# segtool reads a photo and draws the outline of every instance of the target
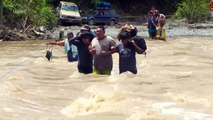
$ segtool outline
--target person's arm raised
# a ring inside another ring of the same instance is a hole
[[[139,54],[143,54],[145,51],[139,47],[138,46],[135,42],[134,40],[131,40],[132,45],[135,47],[137,53]]]
[[[64,40],[59,40],[61,41],[53,40],[55,41],[51,41],[46,44],[56,45],[63,46],[64,46]]]

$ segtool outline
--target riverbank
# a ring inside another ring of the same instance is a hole
[[[46,33],[40,32],[39,31],[32,28],[25,31],[26,32],[15,30],[11,30],[8,28],[4,28],[0,30],[0,41],[10,41],[31,40],[42,39],[40,40],[47,39],[59,39],[59,34],[62,30],[63,31],[65,36],[68,32],[72,32],[75,34],[79,31],[81,26],[60,26],[53,28],[53,30],[47,30]],[[201,23],[189,24],[183,21],[173,20],[168,19],[166,24],[165,26],[167,38],[177,37],[182,36],[199,36],[212,37],[213,35],[213,23],[212,21],[204,23]],[[141,24],[136,21],[129,21],[125,22],[121,22],[115,26],[105,26],[106,28],[106,34],[114,38],[116,38],[117,34],[119,31],[121,26],[128,23],[136,26],[138,30],[138,35],[143,37],[148,38],[147,26],[146,22],[141,23]],[[91,26],[91,30],[94,31],[98,27],[96,26]]]
[[[212,37],[213,35],[213,22],[204,23],[188,24],[182,21],[174,21],[168,20],[165,26],[167,37],[168,38],[178,37],[183,36],[195,36]],[[53,34],[55,37],[56,38],[60,37],[58,36],[60,31],[64,31],[65,34],[69,32],[73,32],[74,34],[78,32],[79,32],[80,27],[78,26],[65,26],[67,27],[62,26],[60,27],[55,29],[53,33]],[[106,34],[114,38],[116,38],[117,34],[119,31],[121,26],[127,23],[123,22],[118,25],[114,26],[105,26],[106,28]],[[130,23],[134,25],[137,27],[138,31],[138,35],[147,38],[150,36],[148,34],[147,23],[141,23],[141,25],[137,23],[132,22]],[[94,30],[98,27],[96,26],[91,26],[92,31],[96,31]]]

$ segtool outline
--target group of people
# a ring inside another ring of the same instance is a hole
[[[153,7],[152,7],[150,11],[148,12],[147,17],[148,27],[147,25],[148,31],[150,38],[154,39],[158,38],[156,39],[165,39],[162,33],[163,32],[163,28],[166,22],[166,18],[164,14],[161,14],[158,10]],[[159,35],[157,35],[157,32],[159,32]]]
[[[74,55],[69,55],[68,51],[72,49],[73,46],[77,47],[77,53],[78,51],[77,58],[78,64],[77,68],[80,73],[89,74],[91,73],[98,74],[110,75],[113,67],[113,63],[112,54],[117,52],[119,55],[119,71],[120,75],[121,73],[129,71],[135,74],[137,73],[136,60],[136,53],[142,54],[145,53],[146,47],[146,46],[145,42],[143,38],[136,35],[137,34],[137,30],[135,26],[129,27],[132,31],[128,31],[123,28],[122,28],[117,37],[120,42],[116,43],[112,38],[112,37],[106,35],[104,26],[98,26],[95,34],[91,31],[89,26],[85,24],[81,29],[79,33],[74,37],[69,36],[73,33],[68,33],[67,35],[67,39],[60,41],[52,41],[47,44],[57,45],[61,45],[65,46],[66,50],[68,50],[67,53],[68,61],[76,61],[73,59],[74,60],[69,59],[69,56],[73,56]],[[67,46],[69,46],[69,49],[67,49]],[[141,41],[140,39],[142,39],[142,43]]]

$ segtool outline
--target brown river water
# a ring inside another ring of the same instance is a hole
[[[192,37],[185,37],[169,38],[167,42],[161,41],[147,40],[147,56],[137,55],[137,60],[138,74],[134,75],[130,73],[119,74],[118,69],[118,54],[113,54],[113,68],[112,75],[108,76],[102,75],[85,75],[77,72],[77,62],[68,63],[62,47],[58,46],[53,46],[53,60],[49,62],[45,57],[46,47],[46,41],[42,41],[0,42],[0,120],[213,120],[213,114],[213,37]]]

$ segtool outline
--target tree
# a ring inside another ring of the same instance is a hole
[[[11,23],[13,25],[10,27],[17,27],[23,29],[25,32],[25,29],[29,27],[30,25],[37,26],[42,26],[53,27],[56,22],[56,17],[54,13],[53,14],[52,9],[46,2],[46,0],[4,0],[3,5],[4,3],[5,11],[5,19]]]
[[[182,3],[179,4],[178,9],[176,12],[176,17],[179,18],[186,18],[187,21],[191,23],[195,22],[199,22],[204,21],[209,17],[209,10],[208,6],[209,0],[183,0]]]
[[[0,0],[0,25],[2,25],[3,21],[3,0]]]

